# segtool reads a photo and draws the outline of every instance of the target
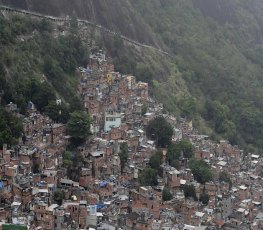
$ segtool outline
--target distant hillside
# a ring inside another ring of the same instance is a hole
[[[59,0],[18,0],[20,1],[12,0],[0,0],[0,3],[6,5],[11,6],[17,8],[29,10],[55,16],[71,16],[75,15],[79,18],[88,20],[93,21],[117,32],[121,32],[122,34],[127,36],[133,39],[150,44],[157,44],[155,37],[152,33],[148,25],[144,23],[143,19],[133,9],[128,0]]]

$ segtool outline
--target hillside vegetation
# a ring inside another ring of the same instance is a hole
[[[136,0],[132,2],[134,6],[138,10],[160,39],[165,43],[169,50],[177,55],[176,65],[177,73],[181,75],[191,95],[180,99],[173,97],[173,85],[179,84],[175,77],[159,85],[158,91],[160,98],[169,109],[175,111],[179,108],[182,115],[196,118],[196,125],[201,123],[200,115],[205,119],[216,135],[229,139],[232,143],[236,143],[252,151],[252,145],[262,149],[263,145],[261,138],[263,128],[262,115],[263,104],[260,99],[263,95],[262,81],[263,77],[262,48],[262,1],[192,1],[172,1],[147,0],[143,1]]]
[[[55,121],[66,123],[69,117],[69,112],[82,109],[81,103],[76,93],[78,82],[75,72],[77,66],[81,65],[87,61],[88,52],[81,41],[79,35],[73,31],[69,32],[62,36],[55,26],[44,20],[34,20],[28,17],[14,16],[7,19],[0,17],[0,87],[1,97],[0,115],[1,119],[0,140],[0,146],[5,143],[9,145],[15,143],[14,138],[20,137],[22,133],[21,125],[17,119],[1,109],[1,107],[11,102],[16,103],[21,114],[25,114],[28,102],[31,101],[35,104],[38,110],[49,115]],[[63,103],[59,106],[55,106],[56,99],[62,99]],[[17,123],[17,126],[12,125]]]
[[[263,142],[261,138],[263,131],[263,103],[261,99],[263,95],[263,54],[262,49],[263,2],[259,0],[162,0],[127,0],[123,1],[79,0],[72,5],[72,1],[64,1],[62,6],[60,0],[47,1],[40,5],[38,0],[25,0],[19,3],[9,0],[2,0],[3,3],[44,13],[63,16],[76,14],[78,17],[88,19],[141,42],[153,45],[176,55],[176,60],[165,58],[148,49],[142,50],[129,46],[118,37],[110,37],[104,34],[99,34],[100,46],[106,47],[116,65],[116,69],[122,72],[138,75],[139,79],[148,81],[152,87],[152,95],[162,102],[168,110],[184,117],[193,118],[195,126],[216,139],[223,138],[229,139],[233,144],[238,144],[248,151],[261,151],[263,147]],[[49,78],[48,82],[53,88],[59,78],[53,76],[61,76],[61,71],[67,75],[68,88],[74,80],[71,76],[72,69],[64,69],[68,66],[61,63],[61,57],[56,57],[58,53],[55,49],[63,49],[63,42],[57,42],[60,38],[54,39],[52,49],[40,48],[47,40],[39,36],[38,41],[29,46],[38,44],[36,48],[32,49],[32,55],[39,57],[30,63],[31,58],[22,59],[27,61],[18,67],[37,65]],[[74,52],[69,55],[76,61],[64,63],[81,63],[84,57]],[[75,47],[79,42],[70,43],[78,51],[82,47]],[[51,63],[44,60],[48,60],[55,55],[55,60]],[[55,68],[57,72],[47,72],[50,67]],[[69,89],[62,93],[66,98]],[[56,91],[65,89],[63,88],[55,87]],[[13,47],[18,45],[11,44],[7,47]],[[9,63],[3,60],[6,67]],[[63,37],[67,45],[67,37]],[[26,45],[19,44],[19,48]],[[24,51],[22,55],[28,55]]]

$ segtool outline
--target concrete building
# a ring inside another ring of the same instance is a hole
[[[113,110],[109,110],[105,112],[105,119],[104,130],[105,132],[109,132],[112,128],[116,128],[120,127],[121,123],[121,114],[118,112]]]

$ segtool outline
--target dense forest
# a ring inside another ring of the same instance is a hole
[[[80,7],[82,1],[78,1],[77,5],[65,4],[59,9],[60,0],[50,2],[46,2],[41,9],[37,7],[38,1],[32,1],[29,6],[25,0],[19,7],[32,9],[41,12],[64,16],[75,12],[79,18],[87,18],[141,42],[153,45],[175,55],[175,60],[164,57],[150,50],[143,50],[131,48],[117,36],[112,38],[100,33],[96,38],[100,47],[105,47],[112,58],[117,70],[137,75],[140,80],[148,81],[151,86],[152,96],[162,102],[167,110],[181,116],[193,119],[195,127],[217,140],[223,138],[230,140],[232,144],[238,144],[247,151],[260,152],[263,148],[263,142],[261,138],[263,131],[263,104],[261,100],[263,93],[263,59],[262,55],[263,13],[263,2],[259,0],[169,0],[165,1],[157,0],[131,0],[121,4],[119,0],[112,1],[112,7],[100,0],[95,1],[89,0],[85,4],[88,13],[93,5],[93,15],[86,14]],[[30,26],[26,25],[29,19],[14,18],[12,23],[1,19],[0,28],[0,36],[2,47],[0,73],[2,89],[6,90],[2,101],[16,101],[22,109],[28,99],[43,103],[38,107],[44,109],[49,102],[41,102],[39,93],[53,92],[50,98],[60,95],[69,103],[74,94],[74,87],[76,80],[73,73],[75,66],[85,62],[87,52],[77,36],[70,32],[62,37],[58,27],[56,39],[50,35],[55,33],[51,24],[44,21],[30,22]],[[5,81],[11,73],[15,82]],[[4,4],[17,4],[13,1],[4,0]],[[62,79],[67,83],[62,87],[58,87]],[[41,90],[30,89],[41,86]],[[50,6],[55,6],[49,11]],[[53,90],[48,90],[50,86]]]
[[[78,81],[75,77],[75,71],[78,64],[82,64],[87,61],[88,53],[80,40],[79,36],[73,31],[61,36],[59,30],[55,36],[55,31],[60,28],[53,28],[52,24],[45,20],[33,20],[29,18],[19,16],[15,16],[8,20],[0,17],[0,40],[2,45],[1,50],[1,65],[0,67],[1,87],[4,91],[3,102],[7,103],[11,101],[15,101],[22,110],[29,99],[32,100],[36,105],[38,109],[42,110],[47,106],[48,100],[53,99],[57,96],[62,96],[67,102],[76,95],[75,90],[72,86],[77,86]],[[67,79],[61,88],[61,81]],[[13,81],[7,81],[9,76]]]
[[[73,111],[82,109],[82,104],[76,93],[78,82],[75,71],[77,66],[82,65],[87,62],[89,52],[80,40],[75,25],[68,25],[69,29],[68,33],[62,36],[60,31],[56,32],[60,28],[56,28],[51,23],[45,20],[34,20],[30,18],[19,16],[14,16],[9,19],[0,16],[0,77],[1,107],[11,102],[16,103],[21,114],[25,114],[28,102],[32,101],[40,112],[45,113],[51,117],[54,121],[66,123],[69,118],[69,113]],[[0,147],[5,143],[10,145],[15,143],[15,139],[21,136],[22,132],[22,127],[20,121],[4,110],[0,107],[1,126],[0,137]],[[56,99],[62,99],[62,105],[56,106]]]

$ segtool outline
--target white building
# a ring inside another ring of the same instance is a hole
[[[105,116],[104,131],[107,132],[111,130],[112,128],[116,128],[120,126],[121,124],[121,114],[112,110],[110,111],[105,112]]]

